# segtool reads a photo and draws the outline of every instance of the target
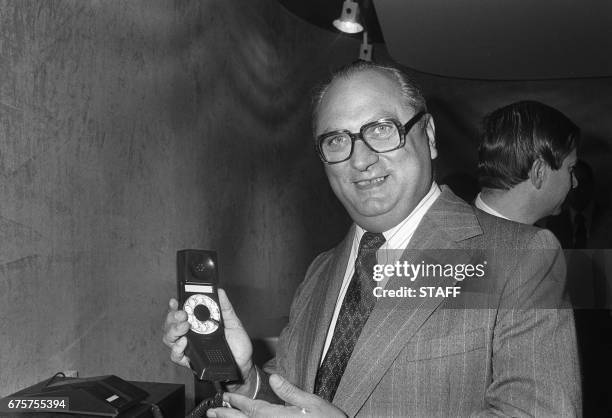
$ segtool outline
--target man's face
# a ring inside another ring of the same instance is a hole
[[[562,205],[567,195],[572,188],[577,186],[577,181],[573,174],[573,168],[577,160],[576,150],[574,148],[567,156],[558,170],[554,170],[548,167],[548,175],[543,188],[544,196],[543,203],[546,207],[546,213],[544,216],[561,214]]]
[[[407,217],[417,204],[430,190],[432,179],[431,160],[437,156],[435,145],[435,129],[431,116],[427,115],[406,134],[405,147],[385,153],[377,153],[371,150],[361,141],[356,141],[351,158],[346,161],[334,164],[326,164],[325,168],[331,187],[354,221],[366,230],[373,232],[382,232],[391,228]],[[393,118],[403,124],[418,112],[407,106],[399,91],[398,83],[388,75],[370,69],[347,78],[341,78],[334,81],[329,87],[321,102],[315,122],[315,136],[336,130],[346,129],[354,133],[359,132],[361,125],[383,118]]]

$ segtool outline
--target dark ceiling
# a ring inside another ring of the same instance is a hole
[[[465,0],[459,1],[437,0],[360,0],[363,24],[367,27],[369,39],[379,43],[384,42],[389,53],[400,64],[425,73],[458,78],[502,80],[524,80],[605,77],[612,77],[612,2],[605,0]],[[295,15],[319,27],[336,31],[331,22],[338,17],[342,9],[343,0],[278,0],[282,5]],[[361,34],[347,35],[361,39]]]
[[[339,32],[332,24],[333,20],[339,18],[344,0],[278,0],[285,8],[295,15],[321,28],[336,32]],[[383,43],[384,41],[380,26],[373,6],[371,0],[359,1],[361,19],[368,31],[368,37],[371,42]],[[360,39],[362,38],[362,34],[344,35]]]

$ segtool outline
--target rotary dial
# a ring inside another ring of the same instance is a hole
[[[187,299],[184,304],[184,309],[188,316],[188,321],[191,327],[191,330],[199,334],[210,334],[216,331],[219,327],[221,316],[218,304],[211,298],[202,294],[194,294]]]

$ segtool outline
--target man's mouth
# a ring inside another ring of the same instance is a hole
[[[373,187],[375,187],[381,184],[385,181],[388,176],[388,175],[365,180],[362,180],[354,182],[356,186],[360,189],[367,189]]]

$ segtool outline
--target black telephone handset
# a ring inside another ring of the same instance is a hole
[[[220,382],[239,381],[240,377],[235,360],[225,338],[223,320],[217,291],[218,283],[217,256],[215,251],[186,249],[177,252],[178,292],[180,308],[187,312],[190,329],[187,334],[188,343],[185,353],[190,359],[191,367],[198,379],[214,382]]]

